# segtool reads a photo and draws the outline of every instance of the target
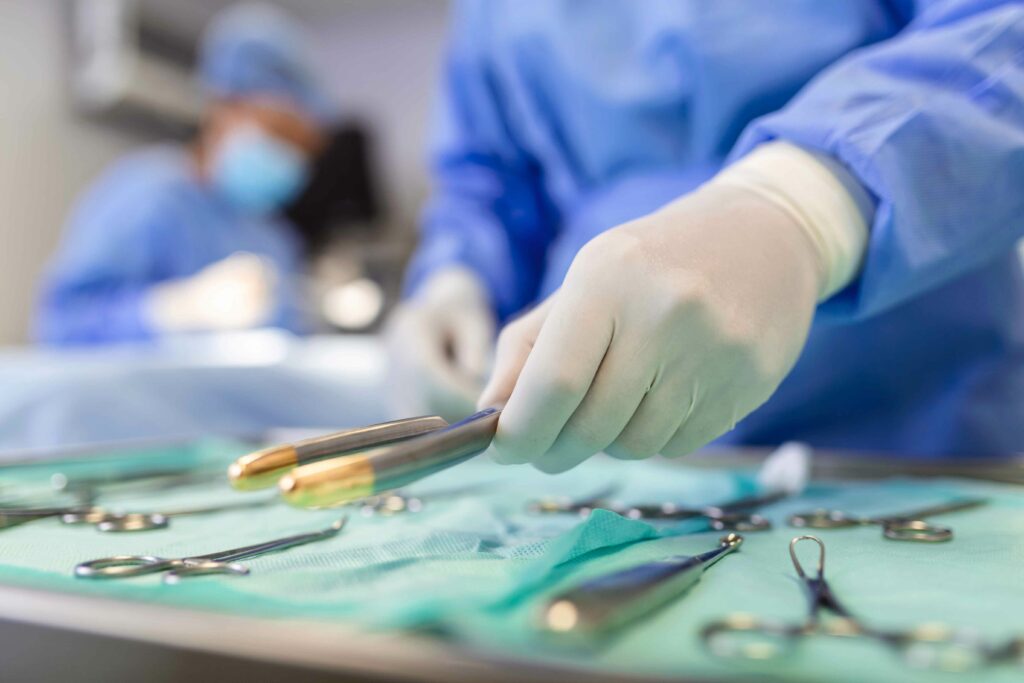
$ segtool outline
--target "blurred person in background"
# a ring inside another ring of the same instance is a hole
[[[142,340],[169,333],[239,329],[268,325],[299,332],[307,329],[300,288],[301,246],[291,226],[278,212],[304,188],[313,156],[320,150],[331,107],[315,80],[306,54],[304,32],[281,11],[266,4],[244,4],[224,10],[208,27],[200,48],[199,78],[210,102],[196,139],[188,148],[166,145],[143,150],[117,162],[77,203],[42,288],[34,329],[40,341],[58,345],[91,344]]]
[[[1024,226],[1024,4],[991,0],[790,0],[772,2],[482,1],[460,3],[455,11],[434,145],[434,194],[422,221],[422,242],[408,274],[408,299],[392,321],[390,340],[410,410],[460,417],[475,408],[496,328],[539,301],[540,305],[508,325],[498,341],[495,368],[480,405],[505,404],[492,448],[502,462],[530,462],[546,472],[562,472],[601,450],[622,458],[686,454],[721,436],[728,443],[771,444],[798,438],[823,447],[928,455],[999,455],[1024,449],[1024,280],[1014,246]]]

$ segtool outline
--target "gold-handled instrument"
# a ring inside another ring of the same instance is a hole
[[[399,420],[351,429],[290,443],[273,446],[242,456],[229,466],[228,477],[234,489],[247,491],[271,487],[285,474],[298,466],[356,451],[406,439],[447,427],[447,421],[438,416],[424,416]]]
[[[279,487],[285,501],[298,507],[330,507],[408,485],[415,481],[464,461],[482,452],[489,446],[497,428],[500,408],[488,408],[451,425],[389,445],[335,459],[321,461],[295,468],[279,480]]]

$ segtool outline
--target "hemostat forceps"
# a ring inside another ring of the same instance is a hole
[[[750,532],[771,529],[771,522],[766,518],[750,511],[756,508],[774,503],[786,497],[788,493],[778,492],[757,496],[748,496],[718,505],[690,507],[671,503],[628,505],[608,500],[609,489],[584,499],[564,501],[557,499],[543,499],[530,504],[530,511],[543,514],[562,513],[576,513],[586,517],[594,509],[605,509],[632,519],[677,521],[704,518],[712,530]]]
[[[164,582],[171,583],[188,576],[215,574],[245,575],[249,573],[249,569],[233,561],[259,556],[326,539],[335,536],[345,525],[347,518],[343,517],[321,531],[294,535],[265,542],[202,555],[168,558],[146,555],[120,555],[96,559],[78,564],[73,571],[77,578],[98,579],[127,578],[167,571]]]
[[[924,521],[925,517],[974,508],[986,503],[986,499],[968,498],[893,515],[862,517],[835,510],[821,509],[806,513],[793,514],[789,518],[790,525],[801,528],[824,529],[846,528],[873,524],[882,526],[883,537],[891,540],[921,542],[943,542],[953,539],[953,530],[949,527],[934,525]]]
[[[720,657],[758,660],[773,659],[789,652],[804,638],[819,636],[868,638],[882,643],[901,654],[908,663],[920,668],[948,670],[963,670],[1015,658],[1020,662],[1022,638],[996,648],[941,624],[930,623],[900,630],[884,630],[869,626],[853,615],[839,600],[824,576],[825,545],[815,536],[800,536],[790,540],[789,551],[791,559],[808,601],[807,617],[800,623],[788,623],[765,620],[746,614],[735,614],[709,624],[702,629],[701,637],[711,652]],[[804,541],[811,541],[819,547],[816,575],[812,576],[805,571],[797,555],[797,545]]]

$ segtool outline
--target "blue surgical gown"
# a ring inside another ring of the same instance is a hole
[[[459,263],[476,271],[488,285],[498,314],[504,320],[557,288],[577,250],[595,235],[686,193],[761,142],[779,138],[834,156],[876,200],[865,263],[854,283],[820,306],[803,356],[774,396],[721,440],[758,445],[799,438],[819,447],[892,452],[915,456],[1003,454],[1024,449],[1024,287],[1014,244],[1024,233],[1024,4],[981,0],[778,0],[768,3],[752,0],[483,0],[455,8],[433,148],[434,193],[422,221],[422,243],[409,271],[410,290],[436,269]]]
[[[291,228],[279,219],[242,214],[199,179],[185,150],[168,146],[158,146],[132,154],[116,163],[82,198],[72,212],[63,240],[44,280],[35,318],[35,336],[41,341],[59,346],[145,340],[154,334],[143,313],[144,294],[155,284],[195,275],[200,269],[241,250],[268,258],[280,274],[271,325],[299,332],[305,329],[295,280],[300,264],[300,248]]]

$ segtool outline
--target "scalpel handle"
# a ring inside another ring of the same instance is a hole
[[[743,538],[734,533],[721,539],[719,548],[693,557],[672,557],[642,564],[591,579],[548,600],[540,616],[540,627],[551,634],[583,641],[608,635],[667,604],[698,582],[706,568],[737,547]]]

